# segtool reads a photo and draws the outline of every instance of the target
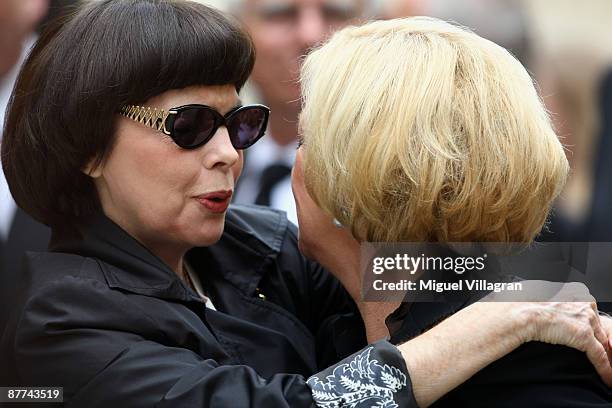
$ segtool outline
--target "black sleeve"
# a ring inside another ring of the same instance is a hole
[[[15,340],[15,358],[23,386],[63,386],[66,406],[109,407],[296,407],[329,406],[339,407],[352,405],[345,403],[330,405],[326,398],[331,395],[350,395],[352,400],[358,397],[355,382],[344,384],[338,370],[360,373],[367,368],[373,370],[369,382],[380,390],[375,398],[364,399],[362,407],[376,406],[382,394],[388,399],[393,395],[398,402],[401,389],[404,400],[408,401],[411,391],[405,365],[398,350],[387,343],[370,346],[352,362],[343,362],[327,370],[308,382],[300,375],[278,374],[265,381],[250,366],[220,365],[210,356],[203,356],[185,348],[170,347],[152,339],[164,337],[157,334],[155,322],[125,295],[119,291],[112,290],[99,281],[68,276],[59,281],[49,283],[29,299],[19,322]],[[327,373],[333,373],[344,388],[328,381]],[[411,407],[417,406],[402,402],[400,406]]]
[[[398,349],[386,341],[379,341],[354,354],[335,365],[309,378],[307,383],[311,388],[314,401],[318,407],[373,407],[400,408],[404,407],[417,408],[417,404],[412,392],[412,387],[404,360]]]

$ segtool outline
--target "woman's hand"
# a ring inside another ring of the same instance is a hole
[[[612,317],[606,313],[604,312],[599,312],[600,322],[602,325],[604,331],[608,336],[608,346],[611,351],[612,349]]]
[[[585,352],[587,356],[603,380],[608,386],[612,386],[612,369],[610,361],[610,345],[607,331],[603,329],[600,319],[598,315],[595,302],[524,302],[520,303],[503,303],[496,306],[503,308],[510,308],[505,312],[517,316],[523,323],[518,325],[516,334],[521,344],[530,341],[538,341],[553,344],[564,345]],[[487,307],[492,307],[489,303]]]
[[[412,381],[414,394],[419,406],[426,407],[488,365],[509,353],[525,342],[538,341],[569,346],[585,352],[606,384],[612,387],[612,370],[608,357],[608,337],[600,322],[592,302],[483,302],[470,305],[451,316],[430,330],[399,347],[405,359]],[[583,285],[570,284],[567,290],[573,292],[582,300],[586,289]],[[612,328],[612,322],[606,322],[607,327]],[[569,294],[565,291],[562,297],[567,298]]]
[[[596,303],[592,302],[569,302],[527,303],[520,306],[527,309],[529,316],[527,320],[531,322],[526,332],[532,334],[527,338],[530,340],[563,345],[585,352],[587,356],[607,385],[612,387],[612,368],[610,364],[610,348],[608,334],[603,328],[597,312]]]
[[[547,343],[564,345],[585,352],[605,383],[612,387],[612,368],[610,363],[611,351],[608,333],[612,330],[605,330],[598,314],[596,302],[584,284],[575,282],[565,283],[541,281],[522,281],[523,290],[518,294],[492,294],[484,298],[485,301],[490,300],[508,302],[515,311],[509,310],[505,313],[517,314],[522,321],[516,334],[521,342],[538,341]]]

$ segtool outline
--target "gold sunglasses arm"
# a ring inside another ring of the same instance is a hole
[[[176,111],[172,111],[166,112],[164,109],[132,105],[124,105],[120,110],[120,114],[128,118],[138,122],[154,129],[162,132],[167,135],[170,135],[170,131],[165,126],[167,117],[172,114],[176,114]]]

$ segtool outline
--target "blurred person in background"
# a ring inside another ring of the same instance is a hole
[[[590,196],[589,211],[585,215],[585,220],[578,224],[569,224],[575,227],[569,231],[573,240],[576,235],[582,240],[590,242],[590,249],[592,256],[597,256],[601,259],[609,259],[610,247],[612,240],[612,69],[603,78],[596,93],[598,97],[597,103],[600,125],[598,131],[599,137],[592,141],[592,150],[586,153],[593,158],[588,163],[593,163],[592,176],[592,182],[587,185],[593,191]],[[602,288],[609,287],[610,277],[610,262],[594,262],[590,274],[600,281]],[[600,302],[598,305],[599,309],[608,313],[612,312],[612,302]],[[590,275],[589,279],[594,280]]]
[[[598,68],[589,50],[576,50],[562,49],[548,55],[540,54],[538,66],[535,71],[540,79],[545,96],[544,100],[551,114],[556,130],[566,147],[566,152],[571,168],[570,176],[562,194],[556,202],[547,226],[538,240],[552,242],[576,242],[589,241],[585,222],[588,217],[593,185],[593,177],[594,163],[592,150],[598,127],[598,118],[596,96]],[[575,69],[578,64],[580,69]]]
[[[577,7],[575,2],[570,0],[543,0],[538,2],[522,1],[529,14],[533,30],[536,53],[534,73],[542,87],[544,100],[551,114],[558,133],[567,147],[567,155],[572,169],[567,185],[557,202],[549,225],[541,240],[567,242],[578,241],[583,242],[612,241],[612,232],[610,199],[605,199],[605,191],[609,191],[609,179],[602,178],[601,169],[610,158],[603,136],[608,122],[604,108],[606,96],[601,90],[607,70],[612,62],[612,26],[609,22],[609,17],[612,13],[612,2],[605,0],[591,0],[582,7]],[[603,271],[603,265],[599,274],[604,280],[609,275],[609,271]]]
[[[0,4],[0,49],[2,53],[0,56],[0,77],[5,76],[18,61],[22,52],[22,48],[27,38],[31,35],[39,21],[45,16],[47,9],[49,0],[3,0]]]
[[[311,48],[324,40],[337,29],[356,22],[371,10],[373,0],[235,0],[230,8],[245,24],[251,34],[256,47],[257,57],[251,80],[263,103],[270,107],[272,113],[267,137],[251,149],[245,156],[244,171],[234,200],[238,203],[252,203],[266,205],[286,211],[290,220],[296,223],[295,206],[291,192],[289,175],[294,160],[297,136],[297,125],[300,108],[300,90],[298,79],[301,61]]]
[[[439,18],[446,21],[451,21],[467,27],[479,35],[505,48],[510,52],[525,66],[529,68],[531,64],[531,34],[526,12],[520,0],[463,0],[459,1],[451,0],[382,0],[381,11],[381,17],[387,19],[424,15]]]
[[[589,241],[595,241],[612,242],[612,68],[605,76],[600,86],[598,94],[599,98],[599,106],[601,121],[600,135],[595,152],[594,186],[591,210],[587,223],[587,232]],[[612,305],[608,308],[612,311]]]
[[[38,223],[17,207],[9,191],[2,169],[0,167],[0,337],[8,315],[8,311],[13,301],[16,277],[19,269],[22,256],[26,250],[46,250],[50,233],[49,229],[42,224]],[[49,0],[1,0],[0,5],[0,126],[3,127],[5,110],[22,60],[35,40],[35,28],[47,13],[49,5]],[[0,145],[2,142],[2,128],[0,128]]]

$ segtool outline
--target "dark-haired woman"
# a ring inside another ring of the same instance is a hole
[[[242,105],[237,94],[251,71],[255,55],[250,39],[236,24],[205,6],[183,1],[137,0],[110,0],[88,3],[62,25],[56,25],[43,34],[24,67],[13,94],[2,147],[3,168],[16,201],[26,212],[54,229],[50,252],[31,254],[26,258],[17,303],[2,339],[0,381],[1,386],[62,386],[64,399],[70,406],[308,407],[313,406],[416,406],[408,373],[446,370],[448,353],[457,355],[449,380],[431,385],[445,392],[481,368],[528,340],[556,341],[591,351],[601,350],[607,341],[592,310],[584,314],[584,305],[473,305],[432,331],[428,341],[414,340],[396,348],[384,340],[357,351],[361,338],[354,305],[342,287],[319,266],[304,259],[297,250],[296,232],[281,213],[258,207],[228,207],[242,164],[242,150],[256,142],[265,132],[269,109],[259,105]],[[467,314],[479,315],[481,328],[477,334],[461,324]],[[451,350],[443,338],[464,339]],[[590,334],[577,344],[574,336],[581,331]],[[352,387],[357,379],[368,387]]]

